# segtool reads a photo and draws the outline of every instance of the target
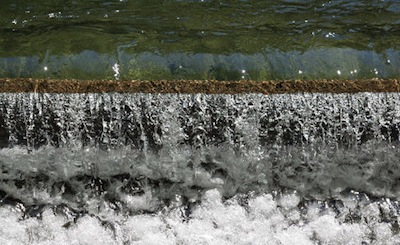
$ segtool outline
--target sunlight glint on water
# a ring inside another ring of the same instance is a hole
[[[38,0],[33,2],[2,0],[0,6],[0,77],[23,77],[93,79],[206,79],[229,80],[247,79],[258,80],[281,79],[343,79],[380,78],[398,78],[400,65],[398,17],[400,10],[399,1],[350,1],[346,0],[330,1],[311,0],[307,1],[262,0],[250,1],[165,1],[161,4],[157,0],[137,1],[68,1],[68,5],[61,1]],[[119,77],[115,76],[115,64],[119,65]]]

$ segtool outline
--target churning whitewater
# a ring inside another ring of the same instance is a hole
[[[0,237],[3,243],[18,244],[90,244],[97,240],[109,244],[285,244],[360,244],[399,243],[400,149],[400,93],[329,94],[243,95],[165,94],[42,94],[30,93],[10,94],[2,93],[0,97],[0,163],[1,171],[0,194],[1,200],[0,215],[3,221],[0,225]]]

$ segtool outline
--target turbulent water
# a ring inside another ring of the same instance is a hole
[[[396,244],[400,243],[400,150],[400,95],[395,93],[256,95],[117,94],[11,94],[1,93],[0,101],[0,244]],[[350,1],[290,0],[249,1],[179,0],[120,0],[112,1],[38,0],[34,1],[0,0],[0,77],[17,77],[84,79],[210,79],[223,80],[400,78],[399,0]]]
[[[27,1],[1,0],[0,5],[0,77],[23,77],[101,79],[207,79],[232,80],[243,79],[263,80],[270,79],[373,78],[396,78],[400,76],[399,24],[400,4],[395,0],[379,0],[363,1],[341,0],[330,1],[312,0],[299,1],[291,0],[249,0],[231,1],[199,0],[122,0],[108,1],[98,0],[76,1],[47,0]]]
[[[395,93],[261,95],[147,94],[39,94],[32,93],[12,94],[2,93],[0,97],[0,156],[1,178],[0,186],[1,208],[0,238],[11,243],[50,244],[56,241],[77,244],[91,244],[95,238],[101,243],[122,244],[290,244],[294,242],[306,244],[361,244],[395,243],[400,241],[399,233],[400,125],[400,95]]]

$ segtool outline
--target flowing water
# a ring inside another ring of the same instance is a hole
[[[151,0],[79,1],[41,0],[35,1],[1,0],[0,8],[0,77],[25,77],[99,79],[212,79],[225,80],[248,79],[258,80],[299,78],[306,79],[339,78],[398,78],[400,74],[399,26],[400,2],[393,0],[376,0],[364,1],[336,0],[332,1],[314,0],[299,1],[287,0],[250,1],[246,0],[225,1],[203,0]]]
[[[165,240],[171,243],[189,244],[250,244],[288,244],[298,240],[304,243],[375,243],[389,239],[399,242],[399,179],[400,95],[384,93],[340,94],[246,95],[164,94],[21,94],[0,94],[0,146],[2,216],[1,237],[23,243],[48,243],[60,239],[65,243],[90,244],[94,233],[104,243],[159,244]],[[11,230],[7,228],[10,222],[14,225]]]
[[[400,244],[400,93],[390,93],[261,95],[257,94],[227,95],[185,94],[72,94],[0,93],[0,244],[355,244]],[[400,2],[392,0],[350,1],[291,0],[241,1],[184,0],[46,1],[1,0],[0,5],[0,77],[103,79],[212,79],[223,80],[400,78],[400,63]]]

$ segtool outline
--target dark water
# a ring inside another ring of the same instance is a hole
[[[132,79],[254,79],[309,78],[398,78],[400,74],[400,26],[400,3],[396,1],[310,1],[163,1],[16,1],[2,0],[0,6],[0,77],[24,77]]]

